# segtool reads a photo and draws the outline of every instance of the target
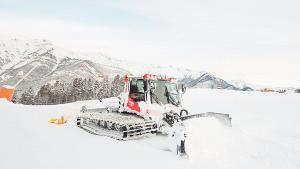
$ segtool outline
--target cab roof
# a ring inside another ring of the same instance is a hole
[[[132,77],[132,76],[130,77],[126,75],[125,78],[129,78],[140,79],[149,80],[153,80],[164,81],[175,82],[177,81],[176,78],[163,76],[160,76],[152,74],[145,74],[141,77]]]

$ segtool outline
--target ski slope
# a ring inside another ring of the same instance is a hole
[[[190,138],[189,142],[193,149],[190,154],[192,160],[201,168],[222,168],[239,169],[244,168],[255,169],[259,168],[266,169],[295,169],[300,168],[300,125],[299,121],[300,115],[300,109],[299,105],[300,99],[300,95],[293,93],[289,94],[252,92],[242,92],[219,90],[194,90],[188,92],[185,100],[186,106],[192,112],[200,111],[202,112],[211,111],[229,113],[232,118],[232,128],[230,129],[217,125],[212,122],[202,120],[201,124],[199,119],[190,122]]]
[[[62,105],[40,106],[15,105],[0,99],[0,130],[1,134],[0,145],[0,169],[13,169],[17,168],[28,169],[42,168],[46,169],[61,168],[65,169],[69,168],[76,169],[85,168],[89,169],[98,168],[120,168],[141,169],[166,168],[179,169],[186,168],[225,169],[254,169],[258,168],[269,169],[280,169],[284,168],[295,169],[300,168],[300,125],[299,121],[300,115],[300,94],[263,93],[257,92],[242,92],[222,90],[192,89],[187,92],[184,98],[184,106],[192,113],[211,111],[229,113],[233,119],[231,128],[224,127],[212,119],[194,119],[187,122],[188,131],[187,150],[189,154],[189,159],[181,159],[170,151],[170,142],[167,137],[160,136],[131,141],[119,141],[104,137],[92,135],[78,128],[75,123],[76,116],[82,105],[92,106],[101,104],[97,101],[86,101]],[[59,126],[48,122],[50,118],[63,116],[68,120],[67,124]],[[103,106],[110,100],[104,100]]]

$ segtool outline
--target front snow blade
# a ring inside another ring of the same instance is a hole
[[[205,112],[207,113],[202,113],[190,115],[181,117],[181,119],[182,121],[194,118],[207,117],[212,117],[216,119],[221,123],[226,126],[230,127],[232,126],[231,123],[232,118],[228,115],[230,114],[217,113],[213,112]]]

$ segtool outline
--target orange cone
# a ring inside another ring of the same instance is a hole
[[[62,116],[60,120],[59,119],[58,124],[64,124],[65,123],[64,116]]]
[[[5,98],[9,101],[11,102],[14,94],[14,87],[5,85],[0,89],[0,98]]]

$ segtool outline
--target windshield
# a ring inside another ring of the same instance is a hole
[[[170,103],[177,106],[180,105],[180,99],[179,97],[177,85],[173,83],[166,83],[167,92],[168,100],[169,98],[169,103]]]
[[[171,83],[167,81],[152,81],[155,85],[156,86],[154,90],[152,90],[152,103],[155,102],[153,103],[172,104],[177,106],[180,105],[180,99],[179,97],[177,85],[175,83]]]

